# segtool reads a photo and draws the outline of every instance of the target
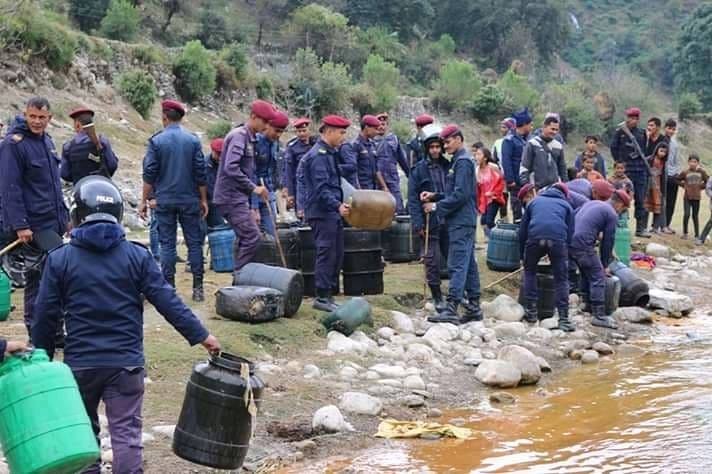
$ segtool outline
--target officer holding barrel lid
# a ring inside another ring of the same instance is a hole
[[[344,238],[342,217],[349,216],[350,208],[343,200],[338,162],[338,149],[345,139],[346,130],[352,122],[338,115],[330,115],[323,118],[320,130],[320,137],[315,145],[302,159],[300,164],[305,200],[305,216],[313,231],[316,249],[315,272],[315,287],[317,296],[312,307],[324,311],[332,311],[337,308],[333,296],[339,290],[339,275],[342,265],[344,249]]]
[[[143,473],[142,454],[142,427],[141,408],[144,394],[143,301],[144,296],[191,345],[201,344],[211,353],[220,352],[220,344],[176,294],[175,290],[165,279],[147,248],[127,240],[122,226],[123,204],[120,191],[110,180],[99,176],[88,176],[75,185],[73,208],[71,214],[73,228],[70,242],[49,253],[43,274],[36,306],[36,319],[32,328],[32,342],[53,357],[55,348],[54,336],[58,320],[65,314],[67,331],[64,362],[72,369],[97,440],[100,430],[97,408],[102,399],[105,405],[113,452],[113,473]],[[98,461],[84,473],[100,473],[100,465]]]

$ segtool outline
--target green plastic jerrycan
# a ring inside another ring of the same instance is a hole
[[[12,289],[10,280],[8,276],[4,270],[0,269],[0,321],[3,321],[7,319],[10,313],[11,309],[11,295]]]
[[[0,443],[11,473],[16,474],[67,474],[80,472],[100,458],[100,451],[73,375],[68,366],[59,362],[51,362],[44,350],[37,349],[33,351],[8,357],[0,367]]]

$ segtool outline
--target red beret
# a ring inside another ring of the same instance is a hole
[[[383,112],[376,115],[377,119],[382,120],[388,120],[389,118],[389,116],[387,112]]]
[[[337,115],[328,115],[322,119],[322,124],[325,126],[344,129],[349,127],[352,123],[347,119]]]
[[[275,115],[275,110],[274,106],[270,103],[266,101],[262,100],[255,100],[251,105],[251,113],[262,119],[266,121],[270,121]]]
[[[442,130],[439,135],[441,139],[445,139],[448,138],[457,133],[460,132],[460,128],[456,125],[454,124],[450,124],[445,127]]]
[[[521,202],[527,194],[531,191],[535,189],[534,185],[530,183],[527,183],[521,187],[519,192],[518,192],[517,197]]]
[[[381,124],[377,117],[372,115],[364,115],[361,120],[361,124],[364,126],[371,127],[380,127]]]
[[[182,115],[185,115],[186,111],[184,106],[180,102],[173,100],[165,100],[161,102],[162,110],[174,110],[178,112]]]
[[[272,119],[269,120],[269,124],[273,127],[279,129],[286,129],[289,125],[289,118],[287,114],[279,110],[275,110]]]
[[[627,208],[629,207],[631,202],[631,198],[629,194],[623,189],[617,189],[615,193],[618,198],[625,206]]]
[[[425,126],[426,125],[431,124],[434,122],[434,118],[431,116],[427,114],[421,114],[415,118],[415,122],[416,126],[421,127]]]
[[[632,117],[632,116],[636,117],[640,117],[641,112],[639,108],[635,107],[631,107],[631,108],[626,109],[625,113],[627,117]]]
[[[69,117],[73,119],[77,116],[83,114],[91,114],[92,116],[96,113],[94,111],[86,107],[79,107],[74,109],[69,113]]]
[[[224,140],[221,138],[214,138],[210,143],[210,149],[216,153],[221,153],[223,148]]]
[[[295,120],[293,123],[294,128],[300,128],[306,126],[308,126],[311,122],[310,118],[303,117]]]
[[[614,192],[614,188],[612,184],[605,180],[600,179],[598,180],[594,180],[591,185],[592,188],[592,192],[596,192],[598,200],[608,200]]]

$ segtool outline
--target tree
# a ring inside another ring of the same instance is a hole
[[[391,30],[395,30],[402,39],[409,40],[416,38],[422,39],[430,32],[435,15],[432,0],[392,0],[388,1],[378,0],[347,1],[343,12],[353,24],[365,29],[370,27],[377,26]]]
[[[138,30],[140,21],[140,17],[139,13],[133,5],[127,0],[112,0],[106,14],[101,23],[100,33],[108,38],[121,41],[129,41],[134,38]]]
[[[374,95],[374,101],[372,105],[374,109],[382,111],[388,110],[394,106],[396,102],[398,94],[398,88],[400,81],[400,74],[395,64],[391,62],[386,61],[378,55],[373,54],[369,56],[367,61],[363,68],[363,78],[373,91]]]
[[[313,3],[293,11],[290,23],[290,28],[295,36],[299,47],[311,48],[321,57],[332,61],[337,46],[349,32],[348,20],[344,15],[335,12],[326,7]]]
[[[89,33],[93,30],[99,27],[101,22],[105,15],[109,5],[110,0],[70,0],[68,13],[70,18],[77,24],[82,31]]]
[[[164,37],[166,33],[174,16],[179,12],[186,7],[185,0],[161,0],[162,5],[166,15],[165,21],[161,27],[161,32]]]
[[[150,111],[158,96],[158,94],[153,77],[149,74],[139,69],[123,73],[118,79],[119,91],[121,95],[125,98],[144,119],[148,118]]]
[[[223,15],[210,8],[205,8],[201,11],[200,18],[200,25],[197,37],[207,49],[219,50],[226,44],[232,41],[232,35],[228,33],[227,24]]]
[[[189,102],[212,93],[216,85],[216,70],[210,59],[209,53],[203,46],[199,40],[187,42],[173,67],[173,72],[176,78],[175,84],[176,90],[183,99]]]
[[[449,110],[465,108],[475,96],[481,87],[481,82],[477,73],[473,65],[467,62],[460,60],[450,60],[441,67],[439,76],[434,85],[434,97],[437,103]]]
[[[517,74],[510,68],[502,75],[497,84],[498,89],[502,91],[505,95],[507,108],[512,110],[524,107],[534,108],[539,102],[539,94],[528,83],[527,77]]]
[[[712,9],[712,4],[708,3],[700,6],[683,26],[682,33],[679,38],[674,64],[677,84],[682,90],[696,95],[706,110],[712,110],[712,67]]]
[[[255,16],[257,21],[258,31],[256,42],[257,48],[261,48],[262,44],[265,26],[273,22],[275,18],[283,18],[287,12],[288,0],[253,0],[255,1],[246,0],[246,3],[250,5],[254,5],[255,11]]]

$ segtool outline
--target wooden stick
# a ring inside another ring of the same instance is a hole
[[[275,217],[268,197],[265,201],[267,206],[269,215],[273,225],[274,232],[274,236],[280,257],[283,267],[287,268],[286,260],[282,249],[281,244],[277,230],[277,225]],[[266,188],[263,178],[260,178],[261,185]]]
[[[18,239],[16,240],[0,250],[0,256],[1,256],[13,249],[15,247],[23,242],[22,239]]]
[[[486,290],[510,278],[511,277],[516,275],[523,271],[523,267],[522,267],[510,273],[503,277],[488,285],[484,288]]]
[[[427,276],[426,259],[428,254],[429,248],[429,242],[430,220],[430,213],[426,213],[425,239],[424,248],[424,256],[423,260],[424,266],[424,280],[423,287],[424,305],[427,298]]]

